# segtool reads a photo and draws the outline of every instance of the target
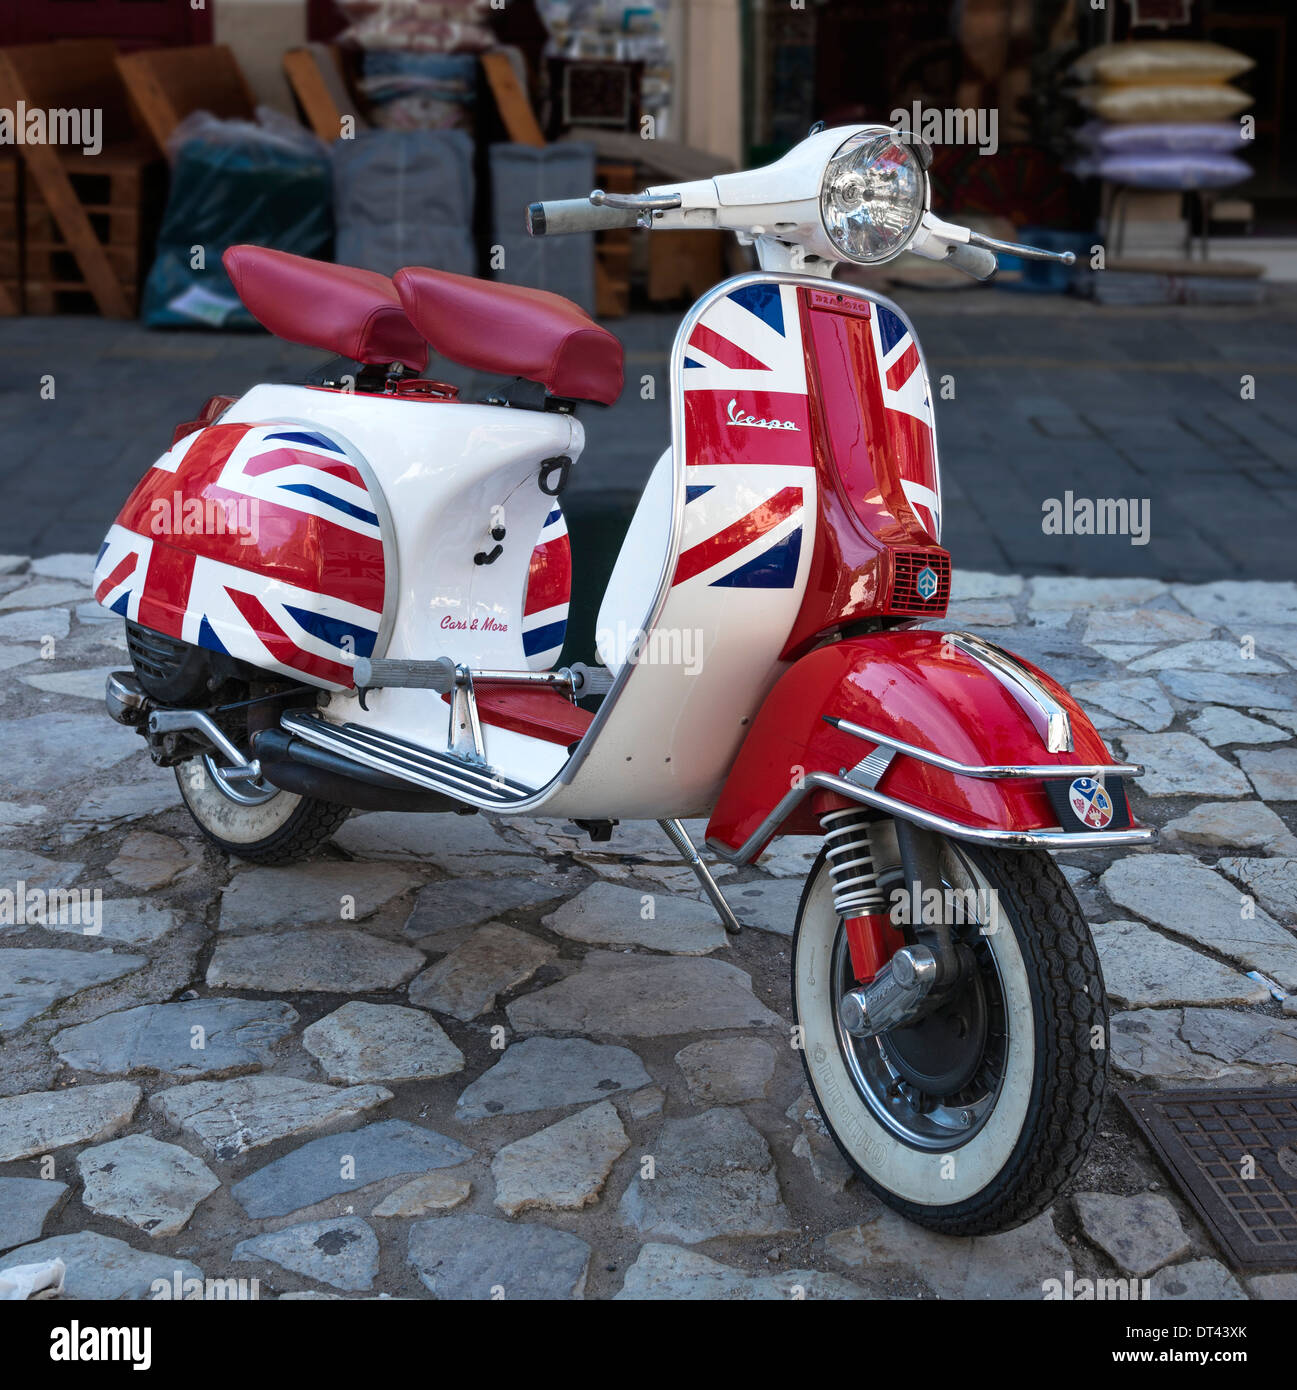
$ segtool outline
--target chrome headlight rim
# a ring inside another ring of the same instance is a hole
[[[931,209],[931,186],[928,170],[930,155],[925,159],[920,149],[923,145],[921,138],[911,132],[886,125],[872,125],[858,128],[837,147],[827,161],[821,176],[818,201],[821,226],[828,243],[836,255],[850,263],[865,266],[880,266],[898,257],[913,240],[921,227],[923,215]],[[902,150],[914,171],[920,187],[920,194],[904,235],[886,253],[873,257],[863,257],[855,254],[838,239],[826,215],[826,195],[831,171],[836,161],[851,153],[866,141],[884,140]]]

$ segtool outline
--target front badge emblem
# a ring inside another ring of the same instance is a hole
[[[938,577],[933,569],[925,566],[918,574],[915,581],[916,588],[919,595],[925,601],[931,600],[937,592],[939,585]]]
[[[1112,800],[1102,784],[1092,778],[1084,777],[1073,780],[1069,789],[1069,803],[1074,813],[1086,826],[1096,829],[1106,828],[1113,819],[1114,809]]]

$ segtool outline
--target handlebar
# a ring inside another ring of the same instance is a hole
[[[526,219],[527,232],[534,237],[636,227],[640,225],[641,212],[637,209],[608,205],[595,207],[587,197],[531,203],[527,210]]]
[[[725,227],[749,238],[762,232],[762,204],[726,203],[717,190],[720,181],[681,185],[679,191],[612,194],[596,189],[585,199],[579,198],[532,203],[527,211],[527,231],[534,237],[615,229],[712,225]],[[989,280],[996,272],[999,254],[1072,266],[1076,258],[1072,251],[1057,252],[993,238],[952,223],[947,223],[926,210],[906,249],[923,258],[944,262],[979,280]],[[800,206],[797,202],[788,205],[795,213]],[[726,213],[732,220],[722,220],[720,213]]]

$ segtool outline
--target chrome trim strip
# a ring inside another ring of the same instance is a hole
[[[473,769],[436,752],[416,747],[392,736],[356,724],[334,725],[316,716],[287,713],[281,719],[281,728],[317,745],[345,755],[365,765],[425,788],[490,807],[517,804],[533,795],[532,790],[483,770]]]
[[[1049,752],[1073,752],[1073,739],[1070,719],[1067,712],[1031,672],[1009,653],[976,635],[960,631],[949,631],[942,634],[943,638],[985,667],[1016,695],[1029,701],[1043,717],[1045,727],[1036,729]]]
[[[713,853],[730,863],[743,864],[751,862],[757,853],[809,792],[816,788],[833,792],[955,839],[976,843],[1008,847],[1042,846],[1047,848],[1080,850],[1102,847],[1153,843],[1158,832],[1150,826],[1117,831],[1070,832],[1059,829],[1018,831],[968,826],[920,809],[832,774],[818,772],[805,775],[799,786],[790,790],[737,851],[708,838],[706,843]]]
[[[866,755],[863,759],[848,771],[840,773],[850,780],[871,789],[876,788],[899,750],[894,747],[881,742],[879,746]]]
[[[981,779],[1027,778],[1047,780],[1059,780],[1084,776],[1126,776],[1137,777],[1143,774],[1143,764],[1088,764],[1042,765],[1025,764],[992,766],[967,765],[837,717],[821,716],[828,723],[852,735],[956,774]]]

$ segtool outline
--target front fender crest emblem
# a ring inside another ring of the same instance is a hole
[[[1105,829],[1113,819],[1114,811],[1113,801],[1103,785],[1094,778],[1082,777],[1072,781],[1069,790],[1069,803],[1077,818],[1090,828]]]

